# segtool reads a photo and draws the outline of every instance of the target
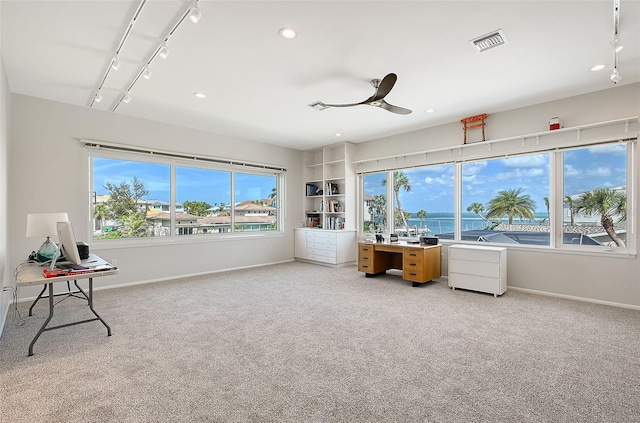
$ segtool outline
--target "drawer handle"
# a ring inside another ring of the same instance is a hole
[[[363,268],[368,268],[370,267],[366,265],[362,265]]]
[[[409,265],[414,267],[417,265],[415,263],[410,263]]]
[[[417,257],[417,254],[413,253],[409,253],[409,255],[413,257]]]
[[[418,274],[414,273],[410,273],[411,276],[415,276]]]

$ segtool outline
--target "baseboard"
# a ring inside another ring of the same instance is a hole
[[[571,300],[591,303],[616,307],[636,310],[640,310],[640,306],[628,304],[613,302],[569,295],[553,293],[523,288],[515,287],[508,286],[507,289],[517,291],[539,295]]]
[[[214,274],[246,269],[276,265],[295,261],[294,259],[281,261],[259,264],[223,269],[213,271],[209,271],[187,274],[170,276],[162,278],[151,279],[125,283],[121,284],[106,286],[94,287],[94,291],[104,290],[118,288],[161,282],[171,280]],[[28,297],[19,299],[19,302],[30,302],[35,300],[38,296]]]

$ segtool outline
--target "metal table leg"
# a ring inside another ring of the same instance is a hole
[[[42,295],[45,291],[47,287],[47,284],[44,284],[42,290],[37,297],[30,307],[28,315],[31,316],[32,316],[32,311],[34,307],[37,303],[42,297]]]
[[[43,332],[45,331],[46,327],[52,318],[53,317],[54,303],[53,298],[54,300],[53,289],[53,283],[48,283],[49,291],[49,315],[43,324],[38,332],[33,339],[29,346],[28,355],[31,356],[33,355],[33,347],[35,343]],[[45,287],[46,289],[46,284]]]
[[[107,332],[108,336],[111,336],[111,329],[109,325],[104,321],[94,309],[93,306],[93,278],[89,278],[89,291],[88,302],[90,309],[95,316],[96,316],[98,320],[100,320],[107,329]]]

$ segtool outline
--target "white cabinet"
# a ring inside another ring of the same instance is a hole
[[[477,246],[467,245],[453,245],[449,247],[448,264],[448,285],[453,289],[458,288],[491,293],[495,296],[503,294],[507,288],[507,249],[503,247]]]
[[[329,230],[305,228],[295,228],[295,255],[296,259],[314,262],[323,264],[338,265],[352,263],[356,261],[356,243],[355,230]]]
[[[304,152],[304,196],[305,226],[330,230],[355,229],[355,193],[356,181],[352,163],[354,150],[354,145],[347,142],[310,150]]]

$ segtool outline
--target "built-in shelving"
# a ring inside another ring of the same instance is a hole
[[[332,230],[355,229],[355,196],[356,182],[352,163],[354,148],[353,144],[346,142],[304,152],[304,172],[305,188],[304,207],[305,215],[304,219],[306,227]]]

